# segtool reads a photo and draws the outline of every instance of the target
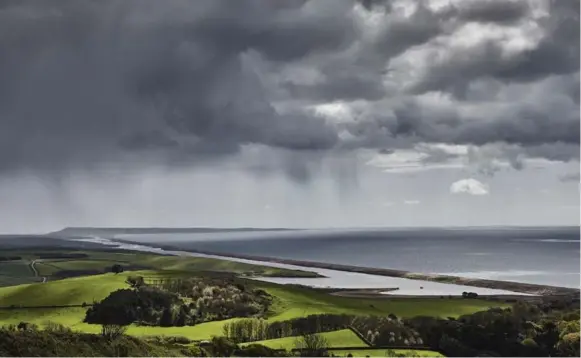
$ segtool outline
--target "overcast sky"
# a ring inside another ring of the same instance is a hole
[[[69,0],[37,1],[1,1],[0,6],[0,232],[43,232],[69,226],[351,227],[370,226],[526,225],[579,225],[579,0],[535,1],[482,0],[362,1],[325,0],[297,1],[142,0],[108,1]]]

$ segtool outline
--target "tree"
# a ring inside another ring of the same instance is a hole
[[[102,326],[101,335],[106,338],[110,340],[113,340],[121,336],[126,332],[127,328],[126,326],[111,324],[105,324],[103,325]]]
[[[126,279],[126,283],[131,287],[136,289],[141,287],[145,285],[145,284],[144,280],[142,276],[130,276]]]
[[[168,327],[173,326],[174,317],[173,316],[172,311],[170,307],[165,307],[163,310],[160,320],[159,324],[163,327]]]
[[[297,338],[295,342],[295,347],[301,351],[301,356],[314,357],[321,357],[328,356],[328,343],[327,339],[323,336],[319,334],[304,334]]]
[[[119,264],[114,264],[111,269],[112,272],[116,274],[122,273],[124,269],[122,268],[124,267]]]
[[[564,335],[559,341],[556,345],[556,349],[558,353],[562,356],[567,356],[576,357],[580,355],[580,335],[579,331],[574,333],[569,333]]]

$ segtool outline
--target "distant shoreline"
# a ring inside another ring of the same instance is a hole
[[[110,239],[114,241],[127,244],[137,244],[155,247],[165,250],[189,252],[199,254],[241,259],[291,265],[309,268],[316,268],[381,276],[393,277],[450,284],[462,285],[482,288],[497,289],[540,296],[553,296],[574,295],[579,296],[581,290],[573,288],[516,282],[474,278],[468,278],[456,276],[433,274],[416,273],[408,271],[391,269],[366,267],[299,260],[277,258],[251,255],[213,252],[203,250],[187,249],[166,245],[155,245],[120,239]]]

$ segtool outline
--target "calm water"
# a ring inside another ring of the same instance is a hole
[[[105,238],[94,237],[76,240],[87,241],[108,245],[123,249],[138,251],[143,251],[181,256],[205,257],[222,259],[253,264],[299,270],[307,270],[319,273],[325,277],[317,278],[284,278],[258,277],[254,279],[284,284],[298,284],[319,287],[362,288],[369,288],[392,289],[382,293],[392,295],[416,295],[420,296],[460,295],[465,291],[478,293],[480,295],[526,295],[505,290],[483,288],[460,285],[438,283],[407,279],[331,270],[326,269],[295,266],[287,264],[268,262],[193,253],[185,251],[167,250],[139,244],[128,244],[115,242]]]
[[[148,243],[162,243],[177,246],[184,249],[196,249],[222,253],[235,253],[383,268],[399,269],[427,273],[453,274],[460,276],[485,278],[579,288],[580,278],[580,249],[579,232],[578,228],[506,228],[484,229],[415,229],[385,230],[304,230],[281,232],[245,232],[177,234],[123,235],[117,237]]]

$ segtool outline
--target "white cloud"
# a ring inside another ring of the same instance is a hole
[[[416,205],[420,204],[420,201],[418,200],[406,200],[405,199],[404,204],[409,205]]]
[[[471,178],[466,178],[468,179],[464,179],[454,182],[450,187],[450,192],[453,194],[465,194],[476,195],[480,196],[489,194],[489,189],[487,185],[475,179]]]

